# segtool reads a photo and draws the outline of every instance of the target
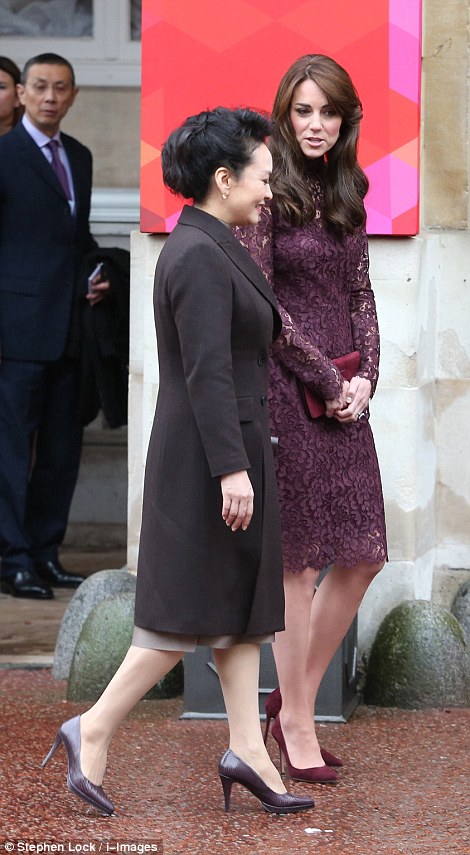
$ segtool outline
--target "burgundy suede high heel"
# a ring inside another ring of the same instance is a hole
[[[283,760],[285,760],[290,778],[294,780],[310,783],[332,784],[337,783],[339,779],[337,773],[326,765],[324,766],[301,769],[295,767],[291,764],[287,750],[286,745],[279,718],[279,715],[274,719],[271,731],[273,737],[278,744],[280,760],[281,772],[283,771]]]
[[[313,808],[315,803],[312,798],[286,793],[277,793],[269,788],[255,771],[229,748],[220,760],[219,767],[219,773],[224,793],[225,809],[228,813],[230,809],[231,790],[234,783],[238,783],[250,791],[261,803],[267,812],[282,814],[292,813]]]
[[[106,795],[102,787],[94,784],[83,775],[80,764],[80,748],[81,744],[80,733],[80,716],[76,716],[62,724],[58,731],[54,742],[50,750],[40,765],[44,767],[62,742],[67,755],[67,785],[68,789],[98,810],[108,815],[114,814],[114,805]]]
[[[277,687],[267,698],[265,703],[266,719],[264,738],[264,743],[266,744],[271,721],[277,717],[282,706],[282,699],[279,687]],[[341,767],[344,765],[342,760],[330,752],[326,749],[320,747],[321,756],[328,767]]]

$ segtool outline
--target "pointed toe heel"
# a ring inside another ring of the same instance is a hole
[[[266,812],[281,814],[293,813],[313,808],[314,804],[313,799],[288,793],[278,793],[270,789],[253,769],[229,749],[225,753],[219,762],[219,774],[223,789],[225,801],[225,810],[229,813],[232,785],[238,783],[253,794],[261,803]]]
[[[81,745],[80,732],[80,716],[76,716],[62,724],[58,731],[53,745],[41,764],[42,768],[46,765],[62,742],[67,756],[67,786],[70,791],[82,799],[97,810],[107,815],[113,815],[115,808],[112,802],[105,793],[102,787],[94,784],[83,775],[80,764],[80,749]]]
[[[282,706],[282,698],[280,688],[278,687],[273,690],[267,698],[265,704],[266,721],[264,735],[264,743],[266,744],[271,722],[273,720],[278,716]],[[344,765],[342,760],[327,750],[320,747],[321,756],[327,766],[332,767],[341,767]]]
[[[338,774],[332,769],[327,766],[313,767],[302,769],[293,766],[290,761],[287,749],[279,718],[279,715],[273,722],[271,732],[273,737],[278,744],[280,761],[281,773],[284,769],[284,760],[287,767],[288,773],[292,780],[309,783],[334,784],[338,782],[339,778]]]
[[[320,748],[322,758],[327,766],[332,767],[343,767],[343,761],[330,752],[326,749]]]

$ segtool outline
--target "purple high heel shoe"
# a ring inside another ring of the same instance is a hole
[[[250,791],[261,803],[267,812],[282,814],[292,813],[313,808],[315,803],[310,797],[298,796],[288,793],[277,793],[269,788],[255,771],[229,748],[220,760],[219,767],[219,773],[224,793],[225,809],[228,813],[230,809],[231,790],[234,783],[238,783]]]
[[[301,769],[294,767],[290,762],[285,741],[278,715],[273,722],[271,732],[273,737],[278,744],[280,760],[281,772],[283,771],[283,760],[285,759],[289,775],[294,780],[310,783],[333,784],[337,783],[339,779],[338,774],[332,769],[327,766],[313,767]]]
[[[282,699],[279,687],[277,687],[267,698],[265,703],[266,719],[264,738],[265,745],[266,744],[271,721],[275,719],[278,715],[282,706]],[[327,750],[320,747],[321,756],[327,766],[334,767],[341,767],[344,765],[342,760]]]
[[[49,752],[40,765],[44,767],[62,742],[67,755],[67,785],[68,789],[98,810],[108,815],[114,814],[114,805],[106,795],[102,787],[94,784],[83,775],[80,764],[80,748],[81,744],[80,733],[80,716],[76,716],[62,724],[58,731],[54,742]]]

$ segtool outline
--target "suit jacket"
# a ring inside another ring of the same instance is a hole
[[[59,359],[64,353],[70,324],[77,274],[82,257],[97,246],[89,232],[89,217],[92,177],[92,159],[90,151],[76,140],[65,134],[60,135],[70,162],[76,200],[76,215],[72,217],[69,204],[54,170],[20,122],[10,133],[0,138],[0,343],[3,356],[15,360],[49,361]]]
[[[283,629],[284,609],[279,515],[267,402],[269,347],[281,329],[275,298],[262,272],[226,227],[208,213],[186,206],[177,226],[165,244],[156,268],[154,299],[160,374],[159,392],[147,459],[136,600],[136,625],[167,632],[207,635],[240,633],[254,635]],[[222,498],[219,475],[247,468],[255,493],[254,517],[247,531],[233,533],[221,518]]]

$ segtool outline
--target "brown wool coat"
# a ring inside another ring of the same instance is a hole
[[[207,635],[230,634],[263,634],[284,628],[284,606],[279,513],[270,435],[267,399],[269,346],[281,329],[274,297],[261,271],[225,226],[206,212],[186,206],[174,231],[168,239],[156,266],[154,300],[159,359],[160,385],[146,465],[142,526],[138,567],[135,622],[140,627],[173,633]],[[254,516],[247,531],[232,533],[221,517],[222,501],[220,475],[247,468],[254,488]]]

